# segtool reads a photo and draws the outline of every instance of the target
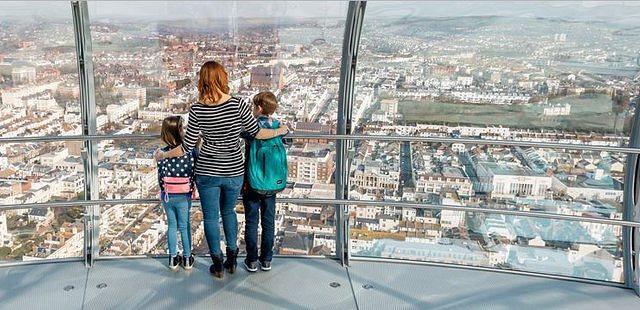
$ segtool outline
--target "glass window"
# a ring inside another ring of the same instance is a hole
[[[223,64],[228,72],[232,94],[247,98],[265,90],[274,91],[280,104],[275,117],[285,121],[299,133],[335,133],[342,40],[347,3],[321,1],[298,3],[270,2],[176,2],[126,3],[93,2],[89,4],[98,111],[97,122],[99,132],[113,134],[146,133],[158,134],[164,117],[174,114],[186,114],[190,105],[197,101],[197,74],[204,61],[215,60]],[[158,193],[155,163],[151,158],[153,151],[162,144],[158,141],[105,141],[99,143],[99,163],[100,195],[102,199],[156,198]],[[297,139],[287,142],[290,184],[280,197],[295,197],[334,198],[335,143],[327,139]],[[151,232],[164,215],[160,205],[110,206],[116,212],[130,215],[113,217],[108,228],[101,233],[102,255],[127,255],[147,253],[165,253],[164,231]],[[327,214],[334,210],[278,204],[276,252],[282,254],[320,254],[335,253],[335,229]],[[146,233],[159,237],[137,248],[133,242]],[[209,253],[206,244],[201,240],[193,246],[197,253]],[[240,228],[244,230],[243,212],[239,209]],[[136,216],[146,211],[144,219]]]
[[[166,233],[167,229],[166,218],[163,208],[159,202],[151,204],[135,204],[103,206],[101,215],[100,230],[100,254],[104,256],[120,256],[150,254],[168,254]],[[335,255],[335,231],[333,206],[308,206],[293,204],[278,203],[276,207],[274,250],[274,254],[281,255]],[[208,254],[209,250],[204,233],[203,218],[200,206],[191,208],[192,242],[193,254]],[[242,253],[245,253],[244,230],[246,221],[243,205],[239,202],[237,206],[238,218],[238,243]],[[224,249],[224,234],[221,225],[221,248]],[[179,237],[178,248],[182,247]],[[291,192],[286,197],[294,197]]]
[[[640,45],[627,39],[634,31],[637,21],[629,19],[627,14],[638,4],[595,2],[487,2],[368,2],[363,26],[356,77],[356,99],[353,110],[357,133],[372,135],[398,135],[449,138],[467,138],[619,146],[627,146],[638,100],[638,82]],[[468,206],[621,219],[626,156],[621,153],[454,143],[356,141],[350,156],[350,198],[364,200],[400,200],[432,204]],[[603,230],[618,240],[620,228],[562,221],[557,227],[543,220],[488,215],[476,221],[483,225],[506,221],[509,234],[514,234],[512,226],[527,223],[527,229],[556,229],[565,234],[561,243],[555,236],[539,232],[535,235],[552,254],[540,254],[537,247],[517,238],[502,238],[501,245],[510,249],[518,249],[517,262],[507,262],[509,268],[617,281],[622,279],[612,266],[621,267],[619,244],[605,256],[594,248],[595,257],[607,257],[607,276],[597,275],[591,262],[575,272],[581,246],[566,247],[566,242],[600,244]],[[438,229],[429,229],[414,242],[438,245],[444,237],[436,232],[446,229],[463,233],[472,229],[470,214],[443,211],[431,216]],[[357,226],[362,229],[398,232],[396,228],[389,230],[385,217],[403,218],[399,210],[368,210],[372,215]],[[388,254],[397,258],[441,261],[442,253],[433,256]],[[485,266],[488,255],[459,260],[455,263]],[[565,271],[555,268],[551,261],[556,254],[562,257]],[[523,256],[525,252],[540,259],[536,264]],[[453,242],[449,248],[464,245]],[[487,265],[500,267],[489,260]],[[405,220],[405,225],[418,225]],[[480,252],[487,250],[480,244]]]
[[[153,156],[153,152],[162,145],[159,139],[145,140],[122,140],[103,140],[98,143],[98,178],[99,182],[98,186],[101,199],[139,199],[158,198],[159,191],[158,184],[157,164]]]
[[[51,208],[44,207],[32,209],[20,209],[0,211],[0,261],[28,261],[79,257],[83,256],[84,240],[84,207]]]
[[[512,147],[485,145],[476,145],[410,142],[358,141],[353,146],[359,151],[354,153],[350,161],[350,198],[360,200],[389,200],[476,207],[541,212],[613,219],[622,219],[624,181],[626,161],[626,154],[601,151],[577,151],[527,147]]]
[[[623,282],[621,227],[594,223],[555,220],[444,210],[367,206],[351,207],[350,249],[353,255],[436,262],[526,271],[617,282]]]
[[[627,37],[635,35],[635,21],[627,16],[638,5],[631,3],[563,2],[559,3],[537,2],[495,2],[489,3],[435,2],[373,2],[368,4],[363,27],[358,63],[357,103],[354,109],[360,130],[366,134],[383,133],[430,136],[465,137],[592,144],[597,145],[626,145],[638,98],[638,60],[640,45]]]
[[[78,75],[72,16],[68,2],[49,1],[37,3],[9,2],[0,3],[0,79],[0,137],[73,135],[81,133],[80,120]]]
[[[215,60],[223,64],[229,74],[231,93],[240,96],[251,96],[260,91],[270,90],[277,95],[280,105],[275,117],[289,121],[300,132],[314,132],[331,133],[335,131],[342,38],[347,4],[343,2],[314,2],[296,3],[274,2],[218,2],[214,3],[188,2],[174,3],[168,2],[120,3],[97,2],[89,4],[98,111],[98,130],[105,133],[157,132],[161,120],[169,114],[185,114],[190,105],[198,101],[197,76],[200,66],[206,61]]]
[[[84,179],[83,164],[81,156],[82,141],[66,141],[64,142],[10,143],[0,144],[0,204],[43,203],[54,201],[64,201],[80,199],[84,199]]]

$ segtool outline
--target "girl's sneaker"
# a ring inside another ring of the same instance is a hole
[[[169,267],[171,270],[175,270],[181,263],[181,256],[171,256],[169,259]]]
[[[183,256],[182,259],[182,265],[185,270],[189,270],[193,267],[195,260],[194,256],[192,255],[191,255],[188,257]]]

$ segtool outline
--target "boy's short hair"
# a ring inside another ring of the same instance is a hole
[[[278,107],[277,97],[270,91],[265,91],[259,93],[253,97],[253,103],[257,106],[262,107],[262,113],[266,115],[270,115],[274,113]]]

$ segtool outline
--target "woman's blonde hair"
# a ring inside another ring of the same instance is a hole
[[[183,138],[182,125],[183,127],[182,118],[177,115],[175,116],[170,116],[165,118],[162,123],[161,134],[161,140],[169,146],[172,147],[176,147],[183,144]]]
[[[222,65],[215,61],[207,61],[202,66],[199,73],[198,89],[199,93],[199,101],[204,104],[212,104],[217,102],[221,99],[223,94],[229,94],[230,90],[228,84],[228,77],[227,73]]]

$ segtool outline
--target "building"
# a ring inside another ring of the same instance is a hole
[[[326,125],[316,122],[297,122],[295,125],[295,132],[301,134],[333,134],[334,132],[330,125]],[[293,142],[296,144],[317,143],[326,144],[330,142],[325,138],[315,138],[313,139],[297,140]]]
[[[36,78],[36,68],[28,66],[21,66],[12,68],[11,75],[12,80],[14,85],[23,84],[29,84],[35,82]]]
[[[285,85],[285,71],[284,67],[280,65],[270,66],[264,66],[260,65],[255,67],[251,69],[250,87],[261,90],[270,90],[283,89]]]
[[[330,181],[334,168],[334,163],[333,154],[329,149],[311,150],[298,150],[294,149],[289,151],[287,155],[288,175],[288,181],[292,182],[311,183],[325,183]]]
[[[398,191],[400,176],[400,171],[396,169],[391,170],[381,162],[372,160],[368,160],[359,165],[353,173],[353,177],[350,179],[351,185],[363,190],[372,191],[387,190]]]
[[[449,228],[464,227],[466,221],[465,218],[465,211],[449,210],[441,210],[440,215],[440,225],[444,228]],[[454,192],[450,191],[446,191],[441,194],[440,201],[440,205],[453,206],[462,206],[464,205],[460,200],[458,196]]]
[[[481,187],[489,189],[492,197],[497,198],[513,198],[518,197],[539,198],[543,198],[547,195],[547,191],[552,188],[552,177],[542,174],[535,173],[529,168],[513,163],[482,162],[477,165],[476,172],[481,183],[486,183]]]
[[[565,175],[561,174],[553,177],[553,187],[554,191],[565,194],[574,199],[584,199],[591,200],[595,199],[622,202],[623,194],[623,183],[615,179],[608,175],[603,175],[602,170],[598,170],[585,176]]]
[[[458,195],[468,197],[474,195],[473,185],[470,178],[466,176],[460,168],[446,167],[443,172],[438,174],[434,173],[418,173],[416,179],[416,192],[438,194],[445,189],[452,189],[456,191]]]
[[[398,100],[396,99],[384,99],[380,101],[380,110],[384,112],[386,115],[392,119],[394,119],[398,113]]]
[[[5,212],[0,212],[0,247],[11,247],[13,243],[11,234],[9,234],[8,229],[7,217]]]

